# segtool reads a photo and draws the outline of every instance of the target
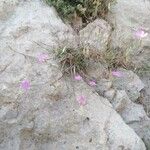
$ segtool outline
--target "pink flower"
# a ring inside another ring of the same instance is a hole
[[[90,80],[92,81],[89,81],[89,85],[92,86],[96,86],[96,82],[94,80]]]
[[[139,28],[136,32],[135,30],[135,34],[136,38],[140,39],[145,37],[149,34],[148,33],[144,31],[144,30],[140,28],[140,30]]]
[[[75,75],[74,79],[80,81],[78,80],[82,80],[82,77],[79,75]]]
[[[118,77],[122,77],[123,75],[123,73],[119,71],[112,71],[112,75]]]
[[[23,80],[21,83],[21,88],[25,90],[25,91],[29,90],[31,86],[29,81],[27,80]]]
[[[86,99],[85,96],[81,95],[82,96],[77,97],[77,102],[78,102],[80,106],[82,106],[86,105],[87,101],[86,103]]]
[[[42,53],[38,55],[37,58],[39,63],[41,63],[45,62],[48,58],[48,54]]]

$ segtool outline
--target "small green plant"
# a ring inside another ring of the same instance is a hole
[[[109,9],[110,2],[115,1],[113,0],[46,0],[46,2],[50,5],[54,6],[59,14],[63,19],[70,19],[77,16],[82,18],[83,23],[85,23],[85,24],[91,21],[100,16],[103,17],[106,15]]]

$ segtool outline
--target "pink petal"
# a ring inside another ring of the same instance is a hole
[[[37,58],[39,63],[43,63],[44,62],[48,59],[48,55],[44,53],[42,53],[38,55]]]
[[[122,77],[123,75],[123,73],[119,71],[112,71],[112,75],[118,77]]]
[[[30,82],[27,80],[23,80],[21,83],[21,88],[25,90],[29,90],[31,86],[30,87]]]
[[[136,29],[135,34],[136,38],[143,38],[147,36],[149,34],[146,32],[141,28],[137,30]]]
[[[74,79],[80,81],[78,80],[82,80],[82,77],[79,75],[75,75]]]
[[[89,85],[92,86],[96,86],[96,82],[92,80],[93,81],[89,81]]]
[[[81,95],[82,96],[77,97],[77,102],[78,102],[80,106],[82,106],[86,105],[87,102],[85,96]]]

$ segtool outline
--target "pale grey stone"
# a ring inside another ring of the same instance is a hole
[[[143,88],[144,90],[144,84],[140,79],[134,72],[130,70],[120,69],[121,74],[122,72],[122,77],[120,78],[115,78],[114,82],[113,82],[115,87],[121,90],[125,90],[127,93],[129,97],[132,101],[136,101],[140,96],[140,92]]]
[[[104,93],[104,97],[105,97],[111,102],[113,100],[116,93],[116,90],[112,88],[113,89],[110,89]]]
[[[89,49],[89,54],[94,54],[94,52],[101,53],[105,52],[107,50],[107,46],[109,41],[109,38],[111,34],[111,27],[105,20],[101,19],[96,19],[94,22],[90,23],[84,28],[79,32],[80,36],[80,41],[82,46],[88,49]]]
[[[102,79],[98,81],[97,85],[96,90],[100,95],[104,95],[104,91],[105,92],[111,89],[112,87],[112,81],[108,79]]]
[[[132,103],[129,105],[128,106],[123,112],[122,110],[121,115],[123,119],[124,119],[126,123],[139,122],[142,120],[148,119],[147,115],[146,114],[142,105]]]
[[[115,97],[113,98],[112,102],[111,102],[114,108],[117,112],[122,112],[125,108],[126,110],[126,107],[132,103],[128,96],[124,90],[118,90],[116,93]]]
[[[53,50],[60,46],[76,46],[76,35],[70,26],[64,24],[56,14],[53,8],[47,6],[46,4],[39,0],[29,0],[20,2],[11,15],[5,21],[2,26],[5,25],[5,29],[1,31],[0,38],[0,110],[1,119],[0,124],[0,150],[45,150],[49,149],[62,150],[69,150],[73,149],[90,150],[100,149],[105,150],[114,150],[124,146],[125,149],[138,150],[146,150],[145,146],[143,142],[133,130],[129,126],[125,124],[121,117],[116,112],[112,107],[108,100],[100,96],[89,86],[83,81],[80,82],[69,79],[63,76]],[[26,92],[20,87],[20,83],[26,78],[31,84],[31,88]],[[38,63],[37,58],[38,53],[48,53],[49,59],[42,63]],[[87,103],[84,107],[80,107],[76,99],[77,97],[82,95],[86,97]],[[112,84],[109,80],[104,87],[107,91],[111,86]],[[9,113],[15,108],[17,108],[18,115]],[[12,124],[11,119],[16,119]]]

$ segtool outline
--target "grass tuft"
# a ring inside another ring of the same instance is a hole
[[[88,57],[87,59],[83,53],[83,50],[81,49],[73,49],[64,47],[63,49],[58,49],[56,55],[59,60],[60,64],[61,64],[61,68],[63,72],[72,73],[72,72],[76,73],[74,72],[79,72],[83,71],[86,72],[87,65],[88,63],[87,64],[88,60]]]
[[[90,62],[90,60],[94,60],[95,62],[99,62],[103,64],[108,67],[109,70],[120,68],[131,69],[135,68],[134,67],[130,60],[130,56],[127,52],[123,51],[118,51],[120,52],[113,50],[109,50],[102,53],[102,54],[94,52],[90,54],[85,53],[85,48],[83,48],[73,49],[64,47],[63,49],[59,49],[56,51],[56,55],[59,60],[60,64],[61,64],[61,68],[63,72],[72,73],[78,73],[82,72],[86,73],[86,71]]]

